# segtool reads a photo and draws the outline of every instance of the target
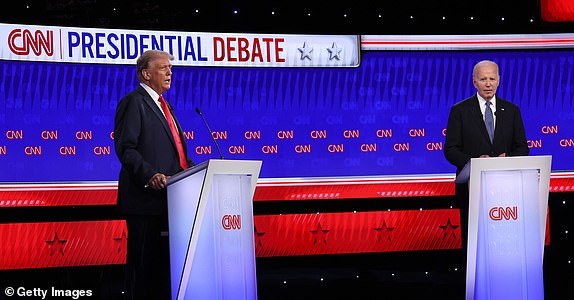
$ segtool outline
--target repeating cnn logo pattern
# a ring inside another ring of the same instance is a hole
[[[37,30],[33,33],[27,29],[13,29],[8,36],[8,45],[13,54],[20,55],[29,55],[31,50],[37,57],[41,55],[43,50],[47,56],[53,56],[54,52],[54,32],[51,30],[47,30],[44,35],[41,30]]]
[[[490,219],[494,221],[507,220],[517,220],[518,218],[518,210],[517,206],[513,206],[511,207],[494,207],[489,210],[489,215]]]
[[[227,214],[229,215],[224,215],[221,222],[223,229],[228,230],[240,230],[241,228],[241,215],[231,215]]]

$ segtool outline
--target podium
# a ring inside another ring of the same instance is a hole
[[[544,299],[543,259],[551,165],[551,156],[522,156],[518,157],[472,158],[470,163],[468,240],[466,286],[466,300]]]
[[[253,210],[252,201],[262,162],[258,161],[232,160],[208,160],[169,178],[167,187],[168,201],[170,259],[171,290],[172,299],[214,300],[218,299],[249,300],[257,299]]]

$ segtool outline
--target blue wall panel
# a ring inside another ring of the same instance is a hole
[[[574,50],[528,51],[414,51],[364,52],[359,68],[245,68],[175,67],[172,88],[164,95],[173,105],[187,135],[190,156],[197,162],[220,157],[196,109],[200,108],[215,133],[225,158],[263,160],[261,177],[345,176],[454,173],[455,168],[445,161],[442,151],[446,123],[450,106],[475,92],[471,79],[472,66],[479,60],[492,59],[500,64],[501,84],[498,95],[519,105],[523,114],[532,155],[553,155],[553,171],[573,170],[574,129],[573,90]],[[112,136],[115,107],[120,98],[136,86],[135,66],[5,61],[0,61],[0,182],[35,182],[97,180],[116,180],[120,166],[114,152]]]

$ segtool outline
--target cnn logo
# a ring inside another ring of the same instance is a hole
[[[228,230],[237,230],[241,229],[241,216],[239,215],[224,215],[221,222],[222,224],[223,229]]]
[[[13,54],[20,55],[29,55],[31,50],[36,56],[41,55],[43,50],[47,56],[53,56],[54,52],[54,43],[53,38],[54,34],[52,30],[47,30],[45,34],[38,30],[33,33],[27,29],[13,29],[8,36],[8,45]]]
[[[512,206],[514,207],[494,207],[489,210],[489,215],[490,219],[495,221],[506,220],[517,220],[518,218],[518,210],[517,206]]]

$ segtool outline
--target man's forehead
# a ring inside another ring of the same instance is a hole
[[[497,76],[498,73],[496,69],[479,69],[478,71],[477,69],[476,75],[480,77],[495,76]]]
[[[164,67],[165,66],[172,66],[171,62],[168,59],[160,58],[155,60],[151,63],[153,63],[158,66]]]

